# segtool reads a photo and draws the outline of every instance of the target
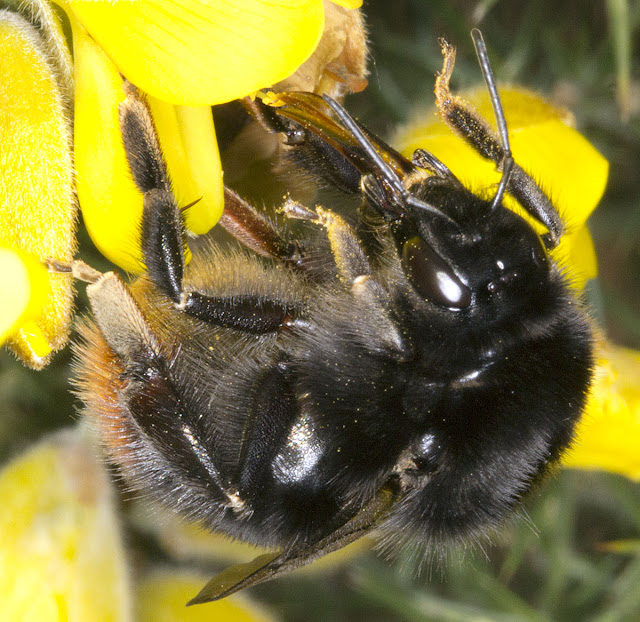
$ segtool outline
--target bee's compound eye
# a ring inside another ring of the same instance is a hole
[[[418,236],[411,238],[404,244],[402,254],[402,267],[409,280],[420,295],[426,299],[445,307],[460,309],[468,307],[471,302],[471,295],[469,290],[460,280],[453,271],[431,247],[428,243]]]

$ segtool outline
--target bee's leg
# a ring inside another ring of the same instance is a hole
[[[464,98],[451,94],[449,86],[450,79],[455,63],[455,48],[442,39],[441,46],[444,58],[442,71],[437,74],[435,85],[436,103],[440,116],[445,123],[468,143],[482,156],[495,162],[500,169],[510,167],[510,171],[505,171],[506,190],[516,198],[526,211],[548,229],[548,238],[544,240],[550,248],[556,246],[563,233],[564,226],[557,211],[547,196],[531,177],[516,163],[511,163],[510,153],[498,136]],[[487,81],[493,84],[494,80],[485,54],[481,56],[479,51],[483,72]],[[501,108],[497,92],[492,93],[494,109]]]
[[[252,294],[215,297],[206,295],[196,291],[192,291],[184,294],[183,301],[179,307],[190,315],[215,326],[230,328],[253,334],[264,334],[278,331],[287,326],[296,322],[301,313],[302,308],[285,301]]]
[[[147,106],[130,85],[128,96],[120,108],[120,118],[122,133],[129,164],[135,183],[144,194],[142,249],[148,272],[153,281],[176,302],[179,298],[184,268],[184,221],[173,195],[155,130]],[[237,194],[225,187],[225,207],[220,223],[227,231],[247,247],[260,255],[292,261],[296,261],[298,250],[296,245],[283,239],[273,225]]]
[[[252,206],[230,189],[225,188],[225,207],[219,223],[224,229],[245,246],[260,255],[280,259],[288,262],[299,263],[301,256],[301,252],[297,245],[283,238],[270,221],[269,221]]]
[[[129,450],[139,453],[139,457],[136,461],[147,474],[142,481],[153,481],[158,490],[159,495],[167,498],[180,497],[190,491],[190,507],[196,507],[206,515],[206,510],[214,500],[231,510],[238,518],[249,517],[251,510],[235,487],[231,486],[218,467],[209,432],[204,425],[199,413],[191,408],[188,400],[177,390],[170,367],[162,357],[133,362],[125,372],[129,384],[122,390],[122,399],[126,401],[127,410],[135,427],[136,445]],[[168,475],[165,465],[179,464],[183,475],[179,479]],[[193,490],[200,490],[199,498],[193,498]],[[183,483],[182,478],[190,479],[190,484]]]
[[[50,260],[50,269],[65,272],[71,271],[75,277],[88,282],[87,293],[98,330],[93,337],[85,326],[85,338],[93,343],[92,363],[102,361],[109,366],[109,375],[114,375],[121,386],[120,398],[96,405],[96,397],[86,392],[91,383],[105,380],[99,369],[84,370],[81,385],[88,404],[93,402],[96,413],[108,411],[108,416],[96,415],[96,424],[103,427],[107,447],[116,462],[139,465],[132,473],[133,478],[152,482],[160,494],[170,498],[169,490],[177,497],[176,486],[183,484],[168,476],[164,465],[179,462],[192,479],[195,487],[202,489],[202,482],[207,482],[206,491],[238,515],[246,514],[247,508],[235,489],[228,485],[217,468],[199,418],[189,407],[188,400],[182,399],[176,389],[166,351],[153,332],[143,311],[121,278],[112,272],[102,274],[77,261],[69,265]],[[204,506],[212,500],[204,495],[198,501]],[[97,395],[114,389],[102,387]],[[110,353],[99,357],[96,352],[106,350]]]
[[[284,301],[256,296],[211,297],[196,291],[186,292],[183,287],[185,264],[185,228],[182,214],[175,200],[152,119],[146,104],[132,85],[125,83],[127,97],[120,107],[120,123],[126,153],[134,182],[144,195],[143,204],[141,247],[148,274],[153,283],[183,311],[213,325],[232,328],[258,334],[276,331],[293,319],[299,310]],[[227,191],[232,207],[228,221],[234,223],[236,237],[261,254],[283,258],[296,256],[294,245],[288,245],[269,224],[235,194]]]
[[[338,271],[338,276],[341,282],[350,289],[352,295],[360,303],[357,307],[368,315],[368,321],[362,321],[363,336],[369,348],[375,353],[385,355],[397,361],[405,361],[411,356],[412,350],[396,322],[394,322],[390,311],[391,305],[388,294],[373,276],[369,261],[356,233],[348,223],[332,211],[319,207],[315,211],[317,222],[326,228],[331,248]]]
[[[179,303],[181,299],[185,262],[185,229],[183,217],[174,197],[154,125],[146,104],[132,84],[124,82],[127,96],[119,109],[121,131],[128,161],[134,182],[144,196],[141,238],[141,248],[148,275],[155,285],[175,303]]]
[[[356,233],[349,224],[334,212],[317,206],[316,211],[318,222],[326,229],[340,280],[346,285],[352,286],[358,277],[371,275],[371,267],[364,249]]]
[[[104,275],[81,260],[74,260],[68,263],[50,257],[43,262],[45,266],[50,272],[59,273],[68,273],[72,274],[73,278],[86,283],[95,283]]]
[[[313,111],[313,123],[306,128],[297,122],[293,122],[275,111],[279,109],[263,104],[259,99],[251,100],[246,98],[244,103],[251,114],[267,132],[280,134],[283,138],[283,147],[286,158],[305,170],[310,177],[324,184],[350,194],[360,193],[360,182],[362,174],[336,146],[328,143],[325,139],[313,132],[320,131],[332,122],[329,116],[331,112],[321,98],[314,96],[313,103],[320,107]],[[311,94],[297,93],[291,95],[301,97]],[[344,142],[348,141],[349,137],[345,135]]]

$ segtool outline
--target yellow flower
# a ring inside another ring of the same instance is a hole
[[[223,206],[222,174],[210,106],[238,98],[290,76],[312,53],[324,32],[324,8],[322,0],[180,0],[174,3],[163,0],[114,1],[110,0],[58,0],[69,16],[73,28],[76,84],[75,131],[77,190],[84,220],[92,240],[104,255],[124,269],[136,272],[143,270],[139,241],[139,227],[142,211],[142,197],[131,181],[118,125],[118,105],[123,99],[121,74],[147,94],[178,203],[183,206],[192,205],[186,213],[186,227],[195,234],[205,233],[219,220]]]
[[[567,467],[586,469],[601,469],[624,475],[636,481],[640,480],[640,352],[608,344],[603,342],[600,346],[595,380],[585,414],[577,432],[577,437],[575,445],[565,458],[564,463]]]
[[[0,259],[0,288],[3,294],[0,304],[0,343],[6,339],[15,353],[28,365],[38,368],[47,363],[50,352],[66,345],[73,293],[70,277],[62,275],[48,275],[38,262],[49,257],[69,262],[75,252],[75,208],[69,115],[70,62],[56,17],[45,6],[48,26],[44,31],[46,38],[22,16],[8,11],[0,12],[0,132],[2,139],[0,154],[0,245],[3,249]]]
[[[577,290],[582,290],[586,281],[597,276],[597,263],[590,234],[585,224],[587,219],[601,198],[607,181],[608,163],[573,127],[573,116],[523,88],[500,88],[500,95],[505,111],[512,149],[516,161],[536,179],[549,194],[568,225],[568,231],[555,251],[556,259],[568,269]],[[640,480],[640,353],[614,346],[602,340],[598,345],[595,378],[585,413],[577,431],[575,444],[564,460],[564,466],[585,469],[603,469]],[[500,176],[494,164],[480,157],[434,115],[425,115],[399,132],[393,144],[406,154],[410,154],[418,147],[431,151],[447,165],[468,187],[477,189],[498,183]],[[486,88],[464,94],[494,127],[493,114]],[[507,196],[506,202],[514,211],[523,212],[513,199]]]
[[[323,34],[325,7],[322,0],[118,0],[57,0],[69,19],[73,33],[74,67],[55,13],[47,0],[10,1],[16,13],[2,12],[0,47],[3,60],[0,70],[0,127],[3,137],[0,177],[3,189],[0,210],[0,244],[10,251],[20,249],[41,260],[52,257],[68,263],[74,254],[75,210],[69,115],[75,77],[74,121],[75,187],[86,227],[97,248],[110,260],[128,271],[143,271],[139,240],[143,198],[131,180],[118,125],[118,105],[123,99],[122,76],[146,91],[178,202],[186,208],[186,227],[195,234],[205,233],[217,222],[223,207],[222,173],[210,106],[243,96],[288,77],[311,55]],[[49,293],[38,292],[39,313],[24,301],[47,279],[28,280],[35,273],[24,266],[1,287],[14,293],[3,299],[0,315],[0,343],[7,339],[18,356],[30,366],[43,367],[50,352],[65,345],[68,332],[72,293],[68,276],[48,275]],[[344,40],[323,51],[323,64],[341,57]],[[342,0],[335,3],[351,9],[362,4],[359,0]],[[39,27],[30,26],[19,12]]]
[[[0,473],[0,598],[3,619],[51,622],[62,620],[93,620],[123,622],[130,619],[132,597],[114,496],[109,478],[93,447],[80,429],[57,434],[6,465]]]

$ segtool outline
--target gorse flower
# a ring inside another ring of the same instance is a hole
[[[75,219],[74,184],[87,230],[98,249],[112,262],[131,272],[143,271],[139,243],[142,197],[130,178],[118,122],[118,104],[124,99],[123,76],[147,93],[178,202],[186,208],[186,227],[195,234],[206,233],[219,218],[223,205],[222,175],[210,106],[237,98],[289,77],[319,46],[321,61],[317,70],[307,71],[323,87],[324,70],[351,45],[346,27],[335,24],[353,19],[346,10],[362,4],[356,0],[342,0],[333,4],[315,0],[260,1],[256,0],[161,1],[59,0],[73,30],[73,67],[58,18],[47,0],[32,0],[21,8],[24,18],[13,12],[3,12],[2,125],[4,141],[0,169],[2,199],[0,244],[9,250],[22,249],[23,255],[0,256],[0,261],[23,262],[24,252],[38,260],[51,258],[69,262],[75,251],[74,233]],[[14,293],[1,301],[0,336],[27,365],[42,368],[51,351],[63,347],[68,337],[72,291],[69,277],[60,274],[38,279],[23,265],[20,288],[7,282],[2,286]],[[326,18],[332,24],[332,36],[322,39]],[[75,169],[72,164],[70,131],[72,115]],[[48,280],[52,293],[43,295],[39,284]]]
[[[39,260],[49,257],[65,261],[71,260],[75,251],[75,211],[70,124],[71,64],[58,21],[49,6],[42,4],[41,11],[24,17],[11,11],[0,11],[0,129],[2,140],[0,155],[0,248],[0,261],[2,298],[0,302],[0,341],[8,338],[15,353],[30,366],[39,367],[44,365],[50,352],[65,346],[71,317],[72,289],[70,278],[64,275],[47,275]],[[27,18],[46,23],[42,30],[30,23]]]

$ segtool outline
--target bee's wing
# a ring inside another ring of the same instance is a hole
[[[396,495],[388,488],[382,488],[370,502],[357,514],[338,529],[316,542],[303,549],[295,549],[281,553],[277,552],[260,555],[250,562],[229,567],[210,580],[195,598],[189,601],[188,605],[200,604],[221,599],[243,589],[277,577],[310,563],[315,560],[350,544],[373,530],[397,500]]]
[[[335,115],[328,103],[321,97],[313,93],[307,92],[285,92],[277,95],[269,105],[273,106],[278,115],[294,121],[316,135],[341,154],[363,175],[377,172],[375,164],[366,153],[361,144],[350,131],[335,119]],[[390,146],[356,122],[358,126],[378,153],[400,179],[413,172],[418,168]]]

